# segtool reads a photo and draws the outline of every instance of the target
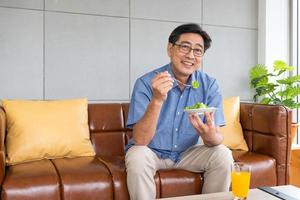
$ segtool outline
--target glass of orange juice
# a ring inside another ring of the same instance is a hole
[[[234,200],[243,200],[247,199],[250,184],[251,170],[251,166],[240,162],[234,162],[232,165],[231,170],[232,190],[232,192],[234,196]]]

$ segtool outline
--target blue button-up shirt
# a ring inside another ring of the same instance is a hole
[[[200,71],[195,71],[190,77],[187,84],[191,85],[193,81],[199,81],[199,87],[195,88],[188,86],[181,90],[177,82],[175,80],[173,87],[168,93],[167,99],[165,101],[162,106],[155,134],[148,146],[151,149],[161,158],[165,159],[168,158],[176,162],[180,159],[180,154],[188,148],[200,142],[201,139],[189,120],[188,114],[184,112],[184,107],[193,105],[198,102],[202,102],[211,107],[216,107],[217,109],[214,114],[215,124],[218,126],[222,126],[225,124],[223,115],[222,104],[222,97],[218,86],[215,79]],[[158,72],[168,71],[173,78],[174,76],[170,64],[168,64],[144,75],[137,80],[134,87],[128,114],[127,127],[130,128],[142,118],[153,95],[151,81]],[[126,149],[127,150],[134,144],[134,140],[130,139]],[[202,114],[202,120],[205,120]]]

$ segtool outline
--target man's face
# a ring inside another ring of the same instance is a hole
[[[191,74],[200,67],[200,62],[201,62],[204,51],[204,43],[203,39],[199,34],[193,33],[183,33],[179,38],[174,45],[170,43],[168,45],[168,54],[171,60],[173,73],[177,76],[188,76]],[[191,50],[191,48],[193,49],[195,50]]]

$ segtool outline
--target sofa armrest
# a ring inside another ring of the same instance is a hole
[[[250,103],[241,103],[240,108],[240,119],[244,134],[246,140],[249,147],[249,151],[261,154],[267,155],[274,158],[276,161],[277,181],[277,185],[288,184],[289,180],[289,167],[291,144],[291,120],[292,114],[291,110],[283,106],[277,105],[270,105]]]
[[[2,107],[0,105],[0,184],[2,185],[4,179],[5,173],[5,144],[4,146],[6,127],[6,118],[5,113]]]

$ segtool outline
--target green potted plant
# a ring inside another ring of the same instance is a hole
[[[284,61],[276,60],[273,65],[273,68],[268,68],[264,65],[258,64],[251,68],[249,73],[250,79],[250,88],[254,89],[255,91],[253,98],[254,101],[264,104],[273,104],[285,106],[290,109],[300,108],[300,103],[298,103],[296,98],[300,93],[300,75],[290,76],[291,71],[293,71],[295,67],[287,65]],[[295,122],[297,129],[298,124]],[[294,128],[294,125],[291,126]]]

